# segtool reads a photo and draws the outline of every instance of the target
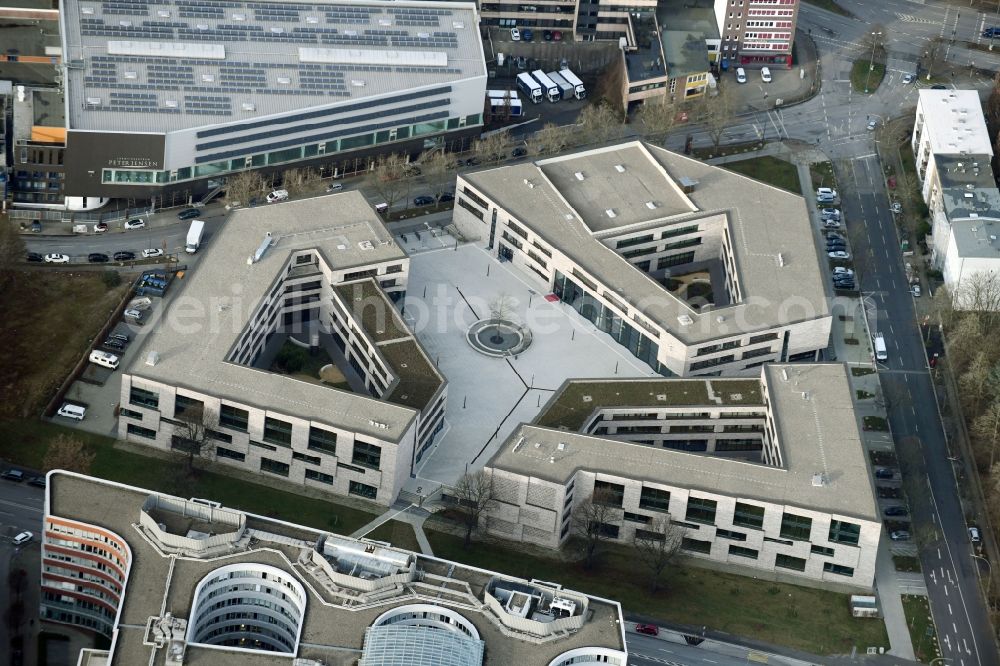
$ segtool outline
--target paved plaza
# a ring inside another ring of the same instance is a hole
[[[445,430],[417,465],[417,478],[410,481],[405,490],[427,494],[439,484],[452,484],[467,470],[480,469],[519,423],[532,420],[555,390],[568,378],[632,377],[657,376],[654,372],[565,304],[550,301],[517,270],[494,259],[478,246],[467,244],[454,249],[417,253],[412,258],[404,316],[431,358],[449,383]],[[466,338],[467,329],[477,320],[490,317],[490,305],[501,293],[510,297],[515,320],[532,330],[532,346],[514,358],[491,358],[473,350]]]

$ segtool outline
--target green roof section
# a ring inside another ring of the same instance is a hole
[[[761,384],[758,379],[699,379],[569,380],[550,400],[534,422],[536,426],[579,431],[588,417],[597,410],[622,408],[739,405],[763,405]]]
[[[443,379],[427,358],[417,342],[413,338],[379,345],[378,350],[383,356],[399,381],[383,399],[395,404],[421,410],[425,408],[443,384]]]
[[[336,285],[334,288],[371,338],[376,343],[411,337],[410,332],[391,303],[377,284],[370,278],[361,281]]]

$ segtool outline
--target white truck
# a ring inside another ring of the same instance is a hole
[[[518,74],[517,79],[518,88],[522,90],[528,97],[532,103],[541,103],[543,95],[542,89],[538,82],[533,79],[530,74],[523,72]]]
[[[875,357],[877,361],[883,362],[888,360],[886,344],[883,335],[880,333],[876,333],[873,337],[873,342]]]
[[[192,221],[191,225],[187,234],[185,249],[187,253],[196,253],[200,245],[204,230],[204,221],[196,219]]]
[[[515,118],[523,116],[523,106],[520,100],[516,98],[501,98],[491,97],[489,99],[491,115],[497,118],[502,118],[506,117]]]
[[[586,97],[586,91],[582,82],[572,71],[567,68],[563,68],[559,73],[561,77],[574,87],[574,94],[576,98],[581,100]]]
[[[567,82],[558,72],[551,72],[546,75],[560,90],[562,99],[570,99],[574,97],[574,87]]]
[[[549,102],[558,102],[562,97],[562,92],[555,83],[551,81],[545,73],[541,70],[536,70],[531,72],[531,76],[539,83],[545,95]]]

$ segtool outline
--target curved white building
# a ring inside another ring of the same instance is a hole
[[[242,562],[218,568],[200,581],[195,591],[192,615],[188,622],[187,643],[296,654],[306,608],[306,596],[304,588],[293,575],[275,567],[253,563]]]

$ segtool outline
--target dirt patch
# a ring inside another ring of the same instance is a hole
[[[53,270],[17,273],[14,283],[0,294],[0,344],[4,350],[0,365],[0,418],[25,417],[39,413],[75,363],[85,351],[127,289],[126,285],[108,288],[98,272],[66,272]]]

